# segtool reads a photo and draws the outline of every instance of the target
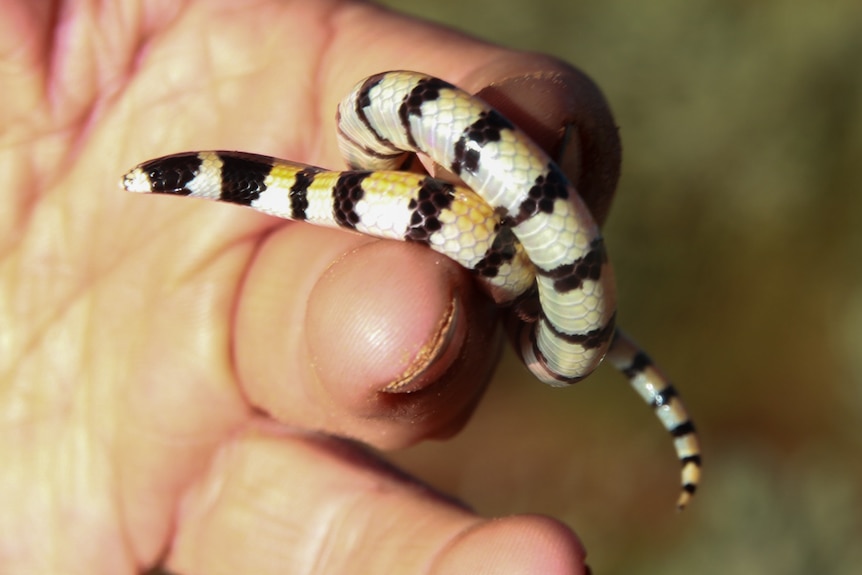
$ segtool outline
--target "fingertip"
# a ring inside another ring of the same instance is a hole
[[[469,273],[451,261],[419,245],[374,240],[308,226],[292,226],[269,237],[251,267],[238,310],[237,363],[242,383],[251,404],[280,422],[361,440],[381,449],[404,447],[426,438],[448,436],[465,424],[492,374],[502,341],[493,302],[476,288]]]
[[[307,326],[309,351],[319,382],[339,411],[349,415],[347,434],[381,448],[404,447],[422,439],[447,437],[459,431],[469,418],[493,372],[502,339],[493,302],[476,288],[469,274],[452,261],[421,246],[388,242],[376,242],[364,245],[336,263],[321,278],[309,303]],[[321,361],[325,357],[338,359]]]
[[[560,522],[549,517],[534,515],[521,515],[481,522],[465,532],[448,547],[435,564],[432,573],[451,575],[479,575],[483,574],[508,575],[541,573],[545,575],[584,575],[589,572],[585,564],[586,551],[573,531]]]
[[[263,421],[253,422],[220,451],[199,481],[188,489],[177,516],[177,528],[167,557],[168,565],[179,572],[226,572],[283,573],[286,567],[312,566],[325,573],[425,573],[437,575],[527,575],[586,575],[585,550],[577,536],[561,522],[540,515],[524,515],[495,519],[481,519],[461,505],[397,471],[357,444],[329,437],[280,428]]]
[[[333,263],[320,278],[309,298],[305,326],[310,354],[317,376],[333,396],[350,405],[371,393],[416,391],[428,385],[450,366],[457,356],[451,352],[463,347],[466,330],[461,290],[468,289],[459,269],[448,260],[419,246],[380,242],[372,242],[358,247]]]
[[[585,74],[569,64],[547,56],[527,53],[508,53],[478,70],[463,80],[467,89],[474,88],[478,95],[500,111],[523,130],[559,164],[570,179],[598,222],[602,224],[606,219],[620,175],[622,150],[617,126],[607,101],[598,86]]]

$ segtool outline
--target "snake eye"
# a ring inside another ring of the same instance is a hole
[[[195,154],[180,154],[182,155],[164,157],[153,161],[148,165],[142,167],[147,175],[153,192],[187,195],[189,192],[185,186],[197,176],[199,161]]]
[[[154,167],[148,171],[148,175],[153,191],[171,193],[177,191],[177,185],[179,182],[178,174],[167,171],[159,167]]]

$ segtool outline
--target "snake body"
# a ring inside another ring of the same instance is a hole
[[[615,326],[615,283],[600,231],[583,201],[551,158],[501,114],[481,100],[440,79],[418,73],[398,71],[374,75],[359,83],[338,106],[339,147],[352,170],[337,172],[246,152],[209,151],[180,153],[143,162],[124,176],[122,186],[129,191],[186,195],[240,204],[279,217],[352,230],[377,237],[424,243],[472,271],[496,301],[511,310],[528,308],[523,302],[538,302],[536,314],[509,312],[524,363],[539,380],[554,386],[568,385],[589,375],[605,356],[627,376],[632,386],[653,408],[674,439],[676,452],[683,466],[679,507],[685,506],[699,483],[700,449],[694,428],[673,386],[634,343]],[[459,177],[464,186],[400,170],[410,153],[421,153]]]

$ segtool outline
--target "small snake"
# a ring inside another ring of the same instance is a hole
[[[682,490],[677,506],[683,509],[694,493],[700,479],[700,447],[694,427],[675,388],[636,345],[615,326],[615,285],[602,236],[586,205],[555,163],[531,139],[487,103],[442,80],[415,72],[400,71],[377,74],[361,81],[338,106],[339,147],[352,170],[339,172],[244,152],[200,151],[175,154],[143,162],[124,176],[122,186],[129,191],[185,195],[240,204],[282,218],[347,229],[377,237],[422,243],[468,268],[507,314],[525,364],[538,379],[553,386],[569,385],[589,375],[606,356],[650,406],[671,435],[682,467]],[[459,177],[464,186],[402,170],[412,153],[421,153]]]

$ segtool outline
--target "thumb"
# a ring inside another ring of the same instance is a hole
[[[470,275],[449,259],[416,245],[374,240],[363,236],[302,225],[286,225],[266,238],[254,257],[239,297],[235,323],[235,358],[240,383],[253,404],[282,423],[359,439],[381,448],[401,447],[428,437],[452,434],[466,420],[491,375],[499,353],[501,339],[493,303],[475,288]]]

